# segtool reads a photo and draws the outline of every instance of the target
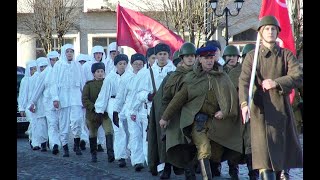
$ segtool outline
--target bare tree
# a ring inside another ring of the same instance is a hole
[[[23,16],[17,16],[18,20],[21,24],[22,29],[36,35],[37,40],[39,40],[46,54],[52,50],[52,46],[53,34],[57,34],[58,38],[58,47],[60,48],[62,44],[63,37],[71,28],[76,27],[79,16],[81,12],[81,7],[78,0],[26,0],[17,2],[24,3],[17,6],[21,8],[21,11],[28,10],[33,12],[27,14]]]

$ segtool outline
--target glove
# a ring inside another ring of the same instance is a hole
[[[103,115],[102,113],[95,113],[97,123],[101,124],[102,123]]]
[[[114,111],[113,114],[113,122],[119,129],[119,121],[118,112]]]
[[[155,96],[155,93],[149,93],[148,96],[148,101],[152,101],[154,96]]]

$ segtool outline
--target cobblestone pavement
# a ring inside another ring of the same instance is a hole
[[[21,139],[17,139],[17,179],[22,180],[38,179],[41,180],[58,180],[62,179],[64,180],[68,179],[77,180],[87,179],[94,180],[101,180],[103,179],[110,180],[133,179],[131,180],[151,179],[159,179],[159,176],[152,176],[145,167],[141,172],[136,172],[129,162],[127,162],[127,168],[119,168],[117,162],[109,163],[107,161],[107,156],[106,152],[102,152],[98,153],[98,163],[92,163],[88,145],[86,150],[82,151],[83,155],[78,157],[72,150],[73,142],[69,144],[70,154],[69,158],[62,157],[62,152],[57,155],[53,155],[50,150],[46,152],[35,151],[31,150],[27,139],[23,138]],[[290,179],[297,180],[303,179],[303,169],[290,169]],[[215,177],[215,180],[230,179],[228,172],[228,166],[226,162],[222,162],[222,173],[221,177]],[[241,180],[249,179],[247,175],[248,171],[246,165],[239,165],[239,176]],[[178,175],[171,174],[171,179],[183,180],[185,175]],[[301,134],[300,138],[302,147],[303,145],[303,137]],[[197,174],[197,179],[201,179],[201,175]]]

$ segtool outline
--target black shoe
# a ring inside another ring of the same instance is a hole
[[[97,152],[104,152],[104,149],[103,149],[101,144],[98,144]]]
[[[119,167],[122,168],[126,166],[126,162],[125,159],[121,158],[119,161]]]
[[[82,150],[86,150],[86,142],[83,140],[81,140],[80,143],[80,149]]]
[[[106,134],[106,142],[107,152],[108,158],[108,162],[113,162],[115,159],[114,155],[113,142],[113,136],[112,134],[108,134],[107,136]]]
[[[67,144],[63,146],[64,152],[64,153],[63,157],[69,157],[69,153],[68,144]]]
[[[36,146],[32,148],[34,149],[32,150],[38,150],[42,149],[38,146]]]
[[[165,165],[164,169],[161,174],[160,177],[160,179],[169,179],[171,174],[171,164],[169,163],[165,163]]]
[[[74,150],[76,153],[76,155],[82,155],[82,153],[80,149],[80,138],[74,138]]]
[[[47,147],[45,146],[47,146],[47,142],[43,142],[45,143],[41,143],[41,152],[46,152],[47,151]]]
[[[211,171],[213,176],[221,176],[221,163],[219,162],[214,162],[211,160],[210,159],[210,163]]]
[[[143,163],[139,163],[134,165],[135,171],[138,171],[136,172],[142,171],[140,170],[144,168],[145,167],[141,164]]]
[[[232,180],[239,180],[238,173],[239,173],[239,169],[238,164],[236,164],[230,161],[228,161],[229,170],[229,174]]]
[[[57,144],[56,144],[53,146],[52,153],[53,154],[55,155],[59,153],[59,149]]]

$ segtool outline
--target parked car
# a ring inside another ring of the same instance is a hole
[[[24,76],[25,68],[17,66],[17,137],[28,137],[25,133],[26,130],[28,129],[29,123],[26,118],[27,117],[21,117],[21,116],[18,109],[18,101],[20,85],[21,81]]]

